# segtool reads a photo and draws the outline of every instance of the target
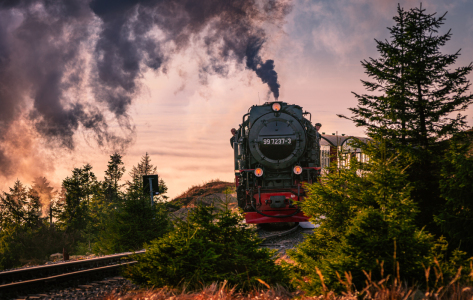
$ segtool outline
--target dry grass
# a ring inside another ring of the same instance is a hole
[[[390,300],[404,300],[411,299],[415,300],[426,299],[432,300],[436,299],[457,300],[473,300],[473,287],[471,284],[473,281],[473,271],[468,276],[468,278],[463,277],[463,282],[468,282],[469,284],[459,282],[461,278],[462,267],[459,268],[455,276],[447,285],[441,286],[438,285],[439,281],[443,276],[439,263],[435,259],[436,265],[434,268],[436,280],[433,289],[428,286],[422,290],[415,286],[410,287],[401,281],[399,270],[399,262],[396,268],[396,277],[392,280],[390,274],[378,281],[373,281],[371,272],[363,271],[366,277],[366,286],[362,291],[357,291],[354,287],[351,274],[346,272],[342,277],[337,271],[338,280],[346,288],[342,295],[337,295],[331,291],[327,290],[322,273],[316,267],[316,271],[320,279],[323,290],[323,295],[315,297],[303,297],[300,299],[357,299]],[[430,267],[425,270],[425,277],[427,284],[429,281],[430,271]],[[381,276],[383,276],[383,263],[381,263]],[[473,270],[473,262],[470,262],[470,269]]]
[[[267,300],[272,299],[284,300],[295,299],[308,300],[312,299],[323,300],[353,300],[357,299],[378,300],[406,300],[410,299],[417,300],[425,299],[432,300],[440,299],[451,300],[473,300],[473,287],[459,284],[452,281],[448,286],[426,291],[422,291],[416,288],[410,288],[395,279],[393,283],[387,284],[389,277],[378,282],[374,282],[367,280],[368,286],[360,292],[352,290],[349,277],[344,281],[347,286],[347,291],[339,295],[325,289],[323,295],[313,296],[306,296],[303,291],[290,292],[280,286],[274,287],[270,287],[266,290],[256,290],[248,292],[238,292],[233,288],[228,287],[226,283],[218,284],[214,283],[197,292],[189,292],[185,290],[180,291],[167,288],[155,289],[144,289],[136,291],[131,291],[124,295],[109,294],[102,299],[111,300],[130,300],[135,299],[158,300],[187,300],[191,299],[226,300]]]
[[[178,291],[166,288],[131,291],[124,295],[117,295],[111,294],[102,299],[111,300],[129,300],[136,299],[159,300],[187,300],[191,299],[226,300],[267,300],[272,299],[284,300],[295,299],[308,300],[312,299],[316,300],[353,300],[357,299],[380,300],[403,300],[412,299],[418,300],[422,299],[469,300],[473,299],[473,288],[456,284],[444,289],[438,289],[435,291],[427,292],[416,289],[406,287],[400,284],[398,285],[394,284],[390,286],[370,286],[368,293],[365,289],[361,292],[346,292],[340,295],[335,294],[334,292],[328,291],[322,295],[316,296],[306,296],[302,291],[292,292],[292,293],[281,287],[273,288],[266,290],[256,290],[244,293],[236,291],[223,285],[212,284],[201,291],[195,292]]]
[[[136,299],[159,300],[187,300],[191,299],[214,300],[244,300],[257,299],[261,300],[278,299],[280,300],[293,299],[296,295],[279,286],[263,291],[256,290],[248,292],[238,292],[233,288],[227,286],[225,282],[220,284],[214,283],[204,288],[200,291],[194,292],[189,292],[184,289],[180,291],[173,289],[166,288],[141,290],[128,292],[126,295],[117,295],[111,294],[102,299],[111,300],[129,300]]]

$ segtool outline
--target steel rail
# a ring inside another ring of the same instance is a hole
[[[36,276],[45,276],[41,273],[54,273],[66,269],[78,268],[84,266],[96,264],[102,264],[129,256],[133,254],[137,254],[144,253],[144,250],[133,252],[128,252],[117,254],[94,258],[74,261],[67,261],[60,263],[18,269],[0,272],[0,283],[4,284],[7,283],[11,283],[15,281],[15,279],[22,280],[21,277],[35,277],[36,274],[40,274]]]
[[[265,247],[281,247],[286,242],[274,243],[266,243],[273,239],[284,236],[289,235],[295,232],[299,229],[301,229],[301,233],[302,235],[305,231],[305,229],[299,226],[297,226],[280,234],[276,234],[272,236],[268,239],[265,239],[260,245],[260,246]]]
[[[264,244],[264,242],[268,242],[270,240],[280,237],[288,235],[296,231],[300,228],[302,228],[298,225],[288,230],[276,232],[277,233],[267,235],[260,238],[264,241],[263,242],[260,246],[267,246],[267,244]]]
[[[114,274],[118,272],[119,268],[135,264],[137,261],[121,261],[121,260],[134,254],[140,254],[145,252],[145,250],[141,250],[136,252],[129,252],[100,257],[96,258],[65,262],[56,264],[39,266],[0,272],[0,298],[8,297],[16,295],[20,293],[26,293],[47,290],[53,287],[53,285],[59,285],[66,282],[71,281],[73,285],[80,281],[91,280],[89,279],[110,274]]]
[[[48,283],[68,280],[74,277],[78,277],[83,276],[89,273],[94,273],[107,272],[119,268],[123,266],[130,265],[137,263],[137,261],[129,261],[131,262],[126,262],[112,265],[95,268],[77,271],[56,275],[42,278],[32,279],[33,280],[20,281],[2,285],[0,285],[0,291],[4,291],[11,288],[15,289],[26,286],[33,285],[40,283]]]

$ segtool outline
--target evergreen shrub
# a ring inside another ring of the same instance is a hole
[[[403,280],[410,282],[423,279],[425,266],[429,266],[433,261],[434,239],[432,235],[416,227],[415,222],[417,207],[410,197],[411,188],[404,170],[399,167],[396,156],[389,157],[385,149],[372,149],[383,146],[381,142],[373,142],[366,150],[373,154],[369,162],[362,164],[353,159],[348,168],[339,168],[332,166],[330,172],[322,178],[322,182],[306,186],[309,195],[303,204],[303,211],[311,217],[311,222],[321,225],[302,243],[288,254],[296,261],[294,272],[300,279],[295,281],[295,285],[311,292],[320,293],[324,289],[319,272],[323,275],[325,286],[336,291],[343,290],[343,285],[339,279],[346,280],[346,273],[357,289],[363,287],[367,278],[364,272],[371,273],[372,280],[379,280],[388,275],[392,279],[396,278],[398,271]]]
[[[164,203],[154,202],[152,207],[149,198],[143,196],[139,193],[129,193],[128,198],[122,202],[109,221],[106,229],[99,238],[96,245],[97,251],[99,247],[103,253],[105,249],[110,253],[115,253],[129,251],[133,251],[143,249],[144,244],[161,237],[169,231],[171,227],[167,209]]]
[[[467,253],[468,255],[473,256],[473,169],[472,140],[472,132],[468,134],[458,134],[448,141],[449,147],[447,151],[445,151],[442,166],[440,185],[441,194],[445,201],[443,208],[435,217],[436,222],[440,225],[442,232],[448,239],[450,250],[459,249]]]
[[[274,251],[259,247],[261,242],[254,231],[250,230],[247,224],[242,223],[243,217],[226,209],[218,211],[214,206],[205,206],[199,203],[188,215],[187,220],[176,220],[172,231],[160,239],[155,240],[145,247],[147,252],[134,258],[139,262],[127,270],[125,275],[135,283],[144,286],[165,287],[180,287],[184,286],[190,289],[198,289],[213,282],[220,282],[227,281],[230,286],[235,286],[239,289],[247,290],[259,285],[261,280],[268,284],[289,284],[289,278],[286,269],[276,264],[273,259]]]

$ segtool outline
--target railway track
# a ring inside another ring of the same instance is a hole
[[[73,261],[68,261],[60,263],[13,270],[0,272],[0,299],[8,299],[16,297],[19,295],[36,294],[47,290],[69,288],[72,286],[80,286],[86,283],[96,280],[100,280],[118,275],[122,267],[137,263],[129,258],[132,252],[128,252],[103,257]],[[298,225],[291,228],[282,230],[270,231],[259,228],[256,233],[264,241],[259,246],[272,248],[281,246],[279,240],[288,238],[299,235],[305,231]],[[144,253],[145,250],[134,252],[137,254]]]
[[[116,276],[122,267],[136,263],[136,261],[130,260],[130,256],[135,253],[129,252],[90,259],[74,261],[68,261],[61,263],[13,270],[0,272],[0,299],[8,299],[16,296],[21,293],[22,294],[36,293],[53,288],[76,285],[93,280],[99,280],[108,277]],[[134,252],[137,254],[144,253],[144,250]]]
[[[277,239],[294,234],[300,231],[301,227],[297,225],[289,229],[274,231],[268,231],[260,229],[257,230],[258,236],[264,241],[259,245],[264,247],[271,246],[275,246],[271,242]]]
[[[305,223],[304,227],[296,226],[290,229],[273,232],[261,234],[259,231],[258,234],[264,241],[259,246],[279,251],[278,252],[278,255],[285,256],[287,250],[295,248],[297,245],[305,240],[307,234],[313,234],[314,227],[309,226],[309,228]]]

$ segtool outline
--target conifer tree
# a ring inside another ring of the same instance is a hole
[[[31,189],[27,187],[17,180],[12,188],[9,188],[9,192],[3,192],[0,196],[0,269],[15,267],[21,265],[21,261],[31,261],[31,259],[44,258],[44,252],[42,252],[36,241],[44,241],[46,237],[45,227],[41,221],[41,204],[39,196]],[[40,245],[44,248],[49,248],[48,246]]]
[[[60,227],[67,232],[74,231],[82,231],[87,227],[87,223],[89,219],[88,213],[90,201],[97,187],[97,179],[95,175],[92,171],[92,167],[89,163],[80,168],[74,168],[71,176],[63,180],[64,197],[59,205],[58,204],[60,210],[56,216]]]
[[[9,188],[9,193],[3,193],[3,196],[0,196],[0,227],[4,227],[10,224],[14,224],[22,226],[29,226],[36,225],[41,215],[41,204],[38,196],[30,189],[17,180],[14,184],[13,188]]]
[[[137,166],[133,166],[129,174],[132,180],[127,182],[128,188],[128,195],[137,195],[137,193],[141,192],[142,186],[142,175],[153,175],[157,174],[157,167],[151,163],[151,158],[147,152],[141,159]],[[163,179],[161,177],[159,180],[159,187],[158,189],[159,195],[155,196],[155,200],[160,201],[164,201],[169,198],[165,194],[168,189]]]
[[[159,196],[155,197],[155,204],[151,205],[148,193],[143,193],[142,186],[142,175],[148,175],[157,174],[157,167],[152,164],[149,154],[145,154],[137,165],[132,167],[129,173],[131,180],[127,182],[127,191],[122,194],[118,183],[125,170],[119,154],[115,153],[111,157],[105,178],[104,189],[95,195],[92,210],[93,226],[96,233],[94,251],[98,253],[112,253],[116,252],[142,249],[143,244],[161,236],[168,230],[169,222],[165,205],[159,201],[167,198],[164,194],[167,190],[164,180],[160,179]],[[115,196],[119,201],[111,202],[102,200],[109,198],[111,189],[115,192]]]
[[[451,31],[441,35],[437,32],[445,20],[445,14],[439,17],[434,13],[429,15],[422,6],[406,11],[398,6],[397,14],[394,18],[395,25],[389,29],[391,38],[385,41],[376,41],[380,57],[362,61],[362,65],[370,79],[362,82],[368,92],[378,92],[370,94],[354,94],[358,101],[357,107],[351,109],[352,117],[340,116],[354,121],[357,126],[365,127],[368,135],[373,138],[381,138],[386,140],[390,149],[400,152],[408,173],[409,179],[413,184],[412,198],[418,203],[420,211],[417,221],[418,225],[427,227],[430,231],[441,234],[432,217],[441,211],[444,201],[440,196],[439,184],[440,176],[440,163],[443,149],[441,141],[466,128],[465,115],[460,114],[473,102],[473,95],[467,92],[471,85],[466,76],[473,70],[473,63],[465,67],[452,68],[460,54],[460,50],[452,54],[444,54],[439,51],[451,38]]]
[[[125,171],[121,154],[115,153],[110,156],[107,169],[105,172],[104,181],[98,184],[99,188],[95,189],[89,208],[89,214],[90,222],[88,223],[87,232],[90,233],[91,241],[90,246],[86,245],[88,251],[93,251],[97,253],[105,254],[114,253],[115,250],[111,245],[118,234],[113,229],[117,220],[117,216],[122,208],[124,199],[124,195],[119,188],[123,187],[119,183]]]
[[[460,54],[460,50],[453,54],[441,54],[440,49],[450,40],[452,35],[450,31],[442,35],[438,34],[438,30],[444,23],[446,14],[436,18],[435,13],[427,14],[423,8],[414,8],[407,11],[398,6],[398,15],[393,18],[396,24],[390,28],[391,40],[381,41],[376,40],[378,51],[381,57],[362,61],[365,72],[373,81],[361,81],[369,92],[380,91],[381,95],[359,94],[353,93],[358,100],[358,107],[350,109],[354,116],[350,118],[358,126],[366,127],[368,135],[372,136],[376,135],[390,139],[392,143],[400,143],[404,145],[419,146],[426,151],[438,141],[466,127],[465,116],[460,114],[452,117],[452,113],[463,111],[473,102],[473,95],[466,93],[471,84],[466,77],[473,69],[473,64],[451,70]]]
[[[133,166],[132,169],[129,174],[131,177],[133,182],[141,182],[142,179],[141,179],[143,175],[152,175],[157,173],[157,167],[152,165],[151,163],[151,159],[148,153],[146,151],[146,153],[141,159],[137,166]]]
[[[124,164],[122,160],[122,156],[118,153],[115,153],[110,156],[107,169],[105,172],[104,188],[107,199],[111,202],[116,202],[117,200],[120,188],[119,182],[123,175],[125,171]]]

